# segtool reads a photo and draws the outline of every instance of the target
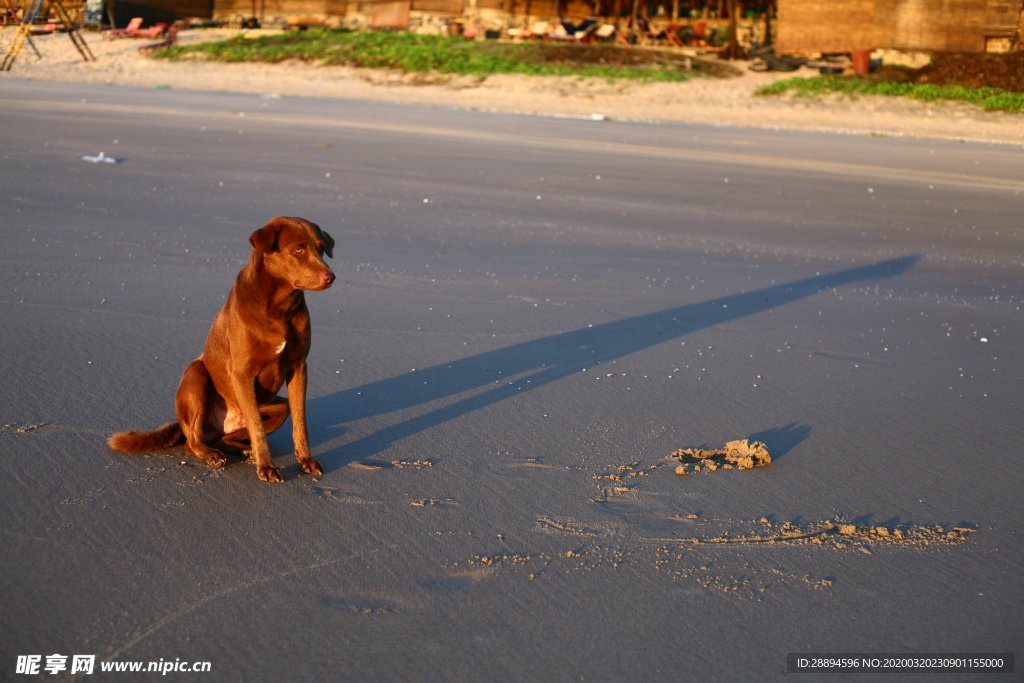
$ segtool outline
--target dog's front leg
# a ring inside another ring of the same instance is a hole
[[[288,398],[293,427],[293,437],[296,459],[305,473],[317,476],[323,475],[322,467],[319,462],[311,457],[308,441],[308,435],[305,411],[305,402],[307,387],[307,371],[305,362],[300,362],[294,370],[291,378],[288,383]]]
[[[257,403],[255,392],[255,375],[251,376],[247,373],[231,373],[231,380],[239,410],[244,420],[249,436],[258,476],[260,480],[268,482],[284,482],[283,477],[279,469],[273,465],[270,455],[266,434]]]

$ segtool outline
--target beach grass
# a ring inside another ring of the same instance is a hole
[[[754,93],[761,96],[776,96],[786,94],[804,97],[820,96],[837,93],[853,97],[872,95],[903,97],[930,102],[943,101],[958,101],[976,105],[987,111],[1024,112],[1024,93],[1007,91],[999,88],[941,84],[879,81],[853,76],[817,76],[808,78],[789,78],[761,87]]]
[[[484,77],[496,74],[513,74],[594,77],[613,80],[624,79],[639,81],[685,81],[696,75],[725,76],[735,71],[727,65],[689,58],[684,55],[664,50],[641,50],[603,44],[581,45],[544,41],[516,43],[493,41],[473,41],[462,38],[412,34],[407,32],[355,31],[343,29],[312,29],[251,38],[242,35],[225,40],[164,49],[154,54],[155,58],[175,60],[198,59],[214,61],[278,63],[293,60],[317,64],[398,70],[409,73],[435,73]]]

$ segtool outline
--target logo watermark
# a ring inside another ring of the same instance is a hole
[[[144,661],[118,660],[97,662],[94,654],[84,654],[66,655],[57,653],[49,655],[30,654],[17,656],[15,673],[21,675],[55,675],[63,673],[91,675],[96,672],[111,673],[158,673],[162,675],[173,673],[202,673],[211,671],[212,663],[208,661],[183,661],[180,657],[173,660]]]
[[[1014,673],[1014,653],[787,653],[787,673],[956,673],[966,672],[977,673]]]

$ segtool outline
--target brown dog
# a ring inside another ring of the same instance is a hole
[[[311,341],[309,313],[304,298],[304,290],[325,290],[336,280],[322,256],[333,257],[334,240],[318,226],[302,218],[277,217],[250,235],[253,250],[210,329],[203,353],[185,369],[176,394],[176,421],[149,432],[126,431],[109,436],[108,443],[115,450],[133,452],[161,450],[184,443],[186,451],[216,468],[225,465],[226,455],[214,445],[239,453],[250,447],[261,481],[283,482],[281,472],[271,461],[266,435],[280,428],[291,412],[296,459],[305,473],[321,476],[323,468],[310,456],[305,415],[307,379],[306,360]],[[276,394],[286,382],[289,388],[287,401]]]

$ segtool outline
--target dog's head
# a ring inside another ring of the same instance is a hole
[[[324,261],[324,255],[333,258],[334,239],[317,225],[305,219],[297,217],[275,217],[261,228],[253,232],[249,240],[252,247],[263,255],[264,264],[273,275],[292,284],[298,290],[322,290],[331,286],[336,276]]]

